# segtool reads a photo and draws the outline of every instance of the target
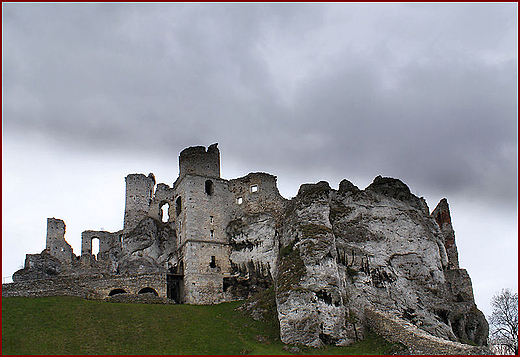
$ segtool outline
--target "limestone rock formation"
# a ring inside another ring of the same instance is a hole
[[[290,203],[282,226],[281,243],[276,284],[276,295],[281,332],[283,342],[319,346],[323,344],[344,344],[363,337],[366,308],[389,313],[408,321],[434,336],[453,341],[472,342],[479,345],[486,344],[488,329],[486,320],[474,303],[470,279],[465,270],[458,268],[456,248],[446,200],[442,200],[431,216],[425,201],[413,195],[401,180],[378,177],[364,190],[360,190],[348,181],[342,181],[338,191],[332,190],[324,181],[314,185],[302,185],[298,194]]]
[[[231,221],[226,228],[226,232],[229,238],[230,248],[231,252],[229,258],[232,270],[232,276],[224,281],[227,284],[225,293],[232,299],[245,299],[253,295],[272,286],[272,282],[273,270],[275,269],[278,250],[278,245],[275,238],[276,230],[276,222],[274,217],[268,213],[261,213],[251,215],[247,214],[240,218]]]
[[[150,217],[146,217],[140,221],[134,229],[124,234],[122,238],[122,248],[121,257],[118,267],[118,271],[123,274],[148,273],[152,273],[160,271],[166,272],[167,268],[167,262],[171,261],[176,251],[176,235],[175,231],[171,226]]]

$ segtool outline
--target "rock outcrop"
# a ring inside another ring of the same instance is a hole
[[[471,281],[465,270],[458,268],[458,257],[447,202],[444,198],[430,216],[425,200],[414,196],[401,180],[378,177],[364,190],[360,190],[347,180],[341,182],[338,190],[333,190],[324,182],[302,185],[298,194],[290,203],[281,230],[278,270],[276,277],[276,295],[282,340],[287,343],[317,346],[324,344],[342,345],[363,337],[367,323],[365,314],[366,308],[381,311],[411,323],[434,336],[447,340],[484,345],[487,339],[488,326],[483,314],[477,309],[472,294]]]

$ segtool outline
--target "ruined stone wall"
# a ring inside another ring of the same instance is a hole
[[[174,189],[163,183],[159,183],[156,188],[154,196],[151,204],[149,208],[149,216],[157,220],[164,222],[163,217],[163,210],[167,210],[167,218],[166,222],[174,223],[175,216],[174,193]]]
[[[142,219],[148,216],[150,209],[150,205],[152,201],[153,192],[155,184],[155,178],[153,174],[146,176],[142,174],[130,174],[125,179],[126,185],[125,204],[124,227],[124,231],[127,232],[135,228]]]
[[[229,245],[207,242],[188,241],[184,246],[182,252],[184,259],[184,282],[185,302],[192,304],[213,304],[223,302],[223,275],[229,275],[230,270],[229,253]]]
[[[82,245],[81,264],[83,269],[93,271],[101,271],[109,273],[117,273],[118,269],[118,262],[121,255],[122,247],[123,231],[114,232],[102,231],[95,231],[90,230],[82,232]],[[94,239],[99,239],[99,250],[97,255],[92,254],[92,244]]]
[[[21,296],[26,297],[49,296],[74,296],[93,299],[103,299],[108,297],[111,291],[117,289],[121,289],[130,294],[138,294],[143,288],[152,288],[157,292],[159,297],[166,297],[166,291],[167,287],[165,274],[145,274],[147,275],[117,276],[94,275],[88,276],[72,277],[72,276],[38,280],[11,283],[2,285],[2,297],[6,297]]]
[[[180,233],[180,257],[183,261],[186,302],[196,304],[220,302],[222,298],[222,275],[230,272],[228,239],[225,230],[230,219],[228,206],[232,203],[227,180],[196,175],[186,175],[176,184],[175,191],[176,200],[180,197],[182,204],[181,211],[176,222],[176,227]]]
[[[280,216],[283,212],[284,207],[287,201],[281,196],[277,187],[276,176],[261,172],[257,173],[251,173],[241,178],[234,179],[229,181],[229,189],[234,196],[233,217],[240,217],[246,214],[251,214],[267,212],[276,217]]]
[[[107,253],[115,247],[119,247],[119,251],[121,249],[122,231],[115,232],[101,231],[96,231],[89,230],[82,232],[82,250],[81,254],[92,254],[92,239],[99,239],[99,250],[98,255],[102,256]]]
[[[189,175],[181,180],[175,190],[176,201],[181,196],[182,207],[179,221],[176,225],[182,236],[180,243],[181,245],[187,240],[200,240],[227,243],[227,238],[225,234],[225,229],[230,219],[229,210],[232,200],[228,188],[228,181],[221,179],[210,178],[203,176],[193,175]],[[211,194],[206,192],[206,185],[212,186]]]
[[[382,336],[389,341],[401,343],[409,348],[410,354],[445,355],[489,354],[491,354],[488,348],[472,346],[439,338],[427,333],[405,320],[396,317],[382,311],[367,308],[365,311],[366,320],[369,327],[375,332]]]
[[[47,228],[46,249],[48,250],[49,254],[59,259],[59,260],[70,264],[74,257],[73,251],[71,246],[67,243],[64,237],[66,228],[64,221],[60,219],[48,218],[47,221]]]
[[[190,147],[183,150],[179,156],[179,180],[188,174],[192,174],[201,175],[214,178],[220,178],[220,153],[216,143],[208,147],[207,152],[205,147],[201,146]]]

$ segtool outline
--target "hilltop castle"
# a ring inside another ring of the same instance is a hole
[[[265,173],[251,173],[244,177],[232,180],[225,180],[220,177],[220,153],[216,143],[207,148],[200,146],[187,148],[179,154],[179,176],[171,187],[163,183],[156,184],[154,175],[131,174],[126,177],[126,192],[123,230],[115,232],[86,230],[82,233],[81,255],[76,257],[65,238],[65,224],[61,219],[48,218],[46,248],[41,254],[30,254],[26,256],[25,268],[13,274],[13,281],[17,282],[66,277],[82,277],[81,285],[71,288],[75,295],[80,287],[85,288],[82,295],[94,298],[102,298],[122,293],[151,292],[161,297],[167,297],[179,303],[210,304],[247,297],[230,288],[240,276],[240,269],[247,271],[243,277],[249,274],[263,275],[266,279],[270,277],[274,256],[258,252],[259,244],[247,260],[241,256],[231,257],[232,249],[226,229],[233,222],[247,214],[270,213],[279,217],[286,201],[279,193],[276,184],[276,177]],[[99,240],[99,251],[97,255],[91,254],[94,239]],[[267,252],[273,253],[272,247],[267,247]],[[45,294],[44,290],[35,293]]]
[[[459,267],[458,253],[447,200],[443,198],[431,214],[424,199],[415,196],[401,180],[379,176],[363,191],[347,180],[340,181],[338,190],[332,189],[327,182],[301,185],[297,197],[287,200],[279,194],[275,176],[265,173],[252,173],[240,178],[228,180],[220,178],[220,153],[216,143],[206,148],[201,146],[186,148],[179,155],[179,175],[172,186],[156,182],[154,175],[131,174],[126,177],[126,197],[123,229],[116,232],[86,230],[82,233],[81,256],[76,256],[65,239],[65,224],[61,219],[48,218],[46,248],[39,254],[27,254],[24,267],[13,275],[13,283],[2,285],[2,297],[18,296],[69,295],[95,299],[129,301],[147,298],[168,302],[196,304],[211,304],[247,298],[272,287],[283,342],[317,347],[324,344],[345,345],[363,338],[367,327],[394,341],[400,342],[409,347],[411,353],[444,354],[479,353],[487,351],[464,344],[487,345],[488,323],[475,304],[471,280],[466,270]],[[99,240],[99,253],[92,254],[93,240]],[[258,308],[253,301],[244,308],[254,310]]]

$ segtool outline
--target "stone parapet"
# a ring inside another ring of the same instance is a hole
[[[166,297],[166,274],[142,274],[144,275],[112,276],[95,275],[87,276],[72,276],[49,279],[36,280],[2,284],[2,297],[26,297],[49,296],[73,296],[92,299],[103,299],[109,296],[114,290],[119,289],[130,294],[139,294],[144,288],[150,288],[156,291],[159,297]]]
[[[410,323],[404,320],[382,311],[378,311],[366,307],[365,312],[366,323],[372,330],[391,342],[396,342],[404,345],[409,348],[410,354],[443,355],[463,355],[492,354],[487,348],[479,346],[473,346],[442,339],[429,334]]]

